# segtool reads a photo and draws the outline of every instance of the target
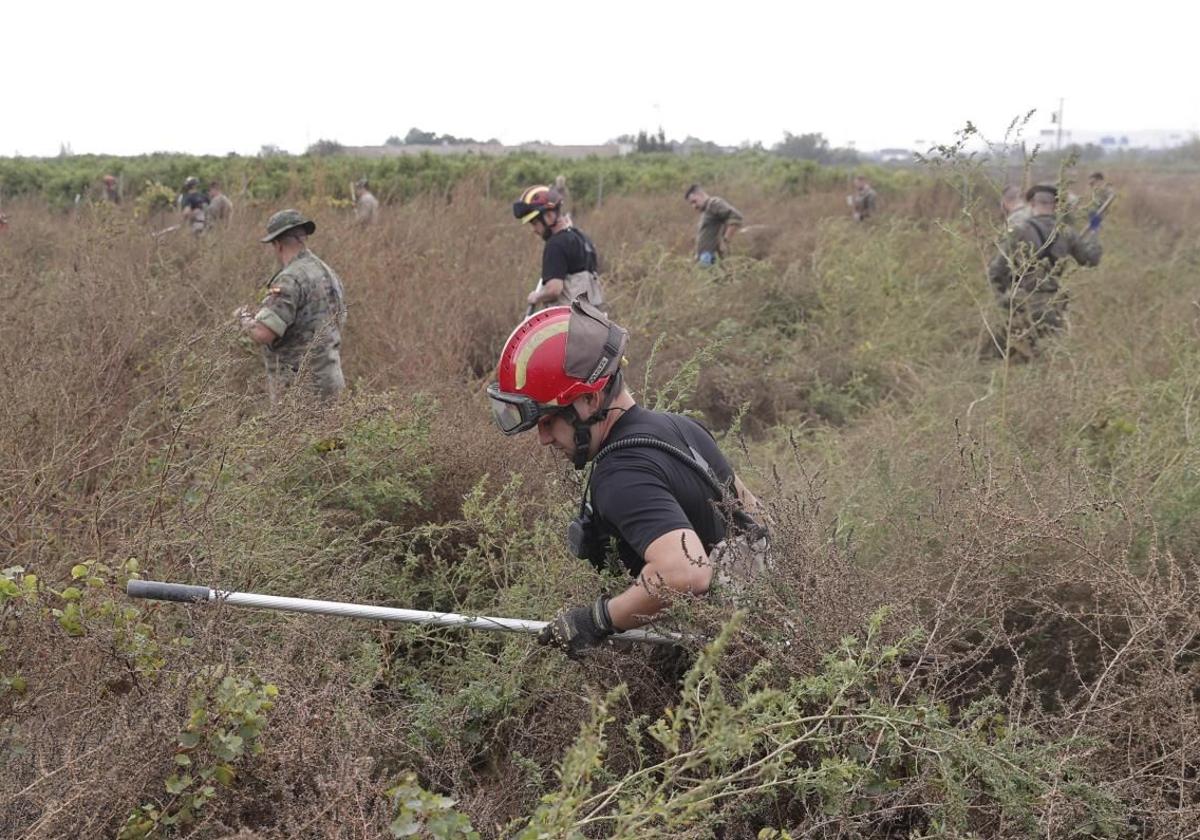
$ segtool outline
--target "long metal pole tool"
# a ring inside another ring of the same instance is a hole
[[[543,621],[443,613],[359,604],[216,590],[201,586],[142,580],[129,580],[126,588],[127,596],[134,598],[185,603],[218,602],[233,606],[397,622],[430,626],[453,627],[499,632],[538,634],[549,623]],[[613,640],[665,645],[677,643],[682,638],[673,634],[669,636],[638,629],[615,633]]]
[[[527,319],[533,314],[536,304],[532,303],[529,303],[524,316]],[[540,277],[534,292],[540,292],[544,286],[544,279]]]

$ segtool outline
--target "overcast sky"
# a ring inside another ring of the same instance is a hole
[[[379,144],[412,128],[514,143],[536,139],[565,144],[602,142],[619,134],[662,126],[671,139],[691,135],[725,144],[778,141],[784,132],[822,131],[836,146],[852,143],[862,150],[948,140],[968,119],[997,136],[1015,115],[1036,107],[1035,129],[1045,127],[1062,96],[1067,128],[1113,131],[1200,129],[1200,98],[1194,93],[1197,9],[1189,3],[975,2],[808,3],[626,1],[365,3],[356,0],[89,2],[11,0],[5,4],[0,71],[0,155],[53,155],[64,142],[75,152],[131,154],[163,150],[202,153],[253,153],[269,143],[296,153],[323,137],[354,145]]]

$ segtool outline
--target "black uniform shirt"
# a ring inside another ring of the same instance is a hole
[[[182,195],[181,200],[181,209],[204,209],[209,203],[207,196],[197,191],[191,191]]]
[[[591,496],[594,513],[603,532],[616,539],[621,562],[635,578],[642,571],[646,547],[665,534],[680,529],[691,529],[699,535],[706,553],[726,536],[723,515],[714,508],[715,492],[693,469],[669,453],[642,445],[611,451],[596,465],[591,480]],[[604,445],[635,435],[655,437],[688,452],[688,445],[696,449],[714,472],[718,480],[732,489],[733,471],[708,430],[690,418],[633,406],[614,424]],[[689,550],[699,554],[699,547],[689,546]]]
[[[594,245],[587,236],[577,229],[572,227],[555,233],[545,242],[542,265],[542,279],[547,282],[554,279],[566,279],[568,275],[586,271],[597,272],[597,257]]]

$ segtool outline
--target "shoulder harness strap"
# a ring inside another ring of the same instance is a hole
[[[691,454],[661,439],[643,434],[625,437],[602,448],[592,460],[593,467],[581,498],[581,514],[589,503],[592,476],[596,465],[611,452],[634,447],[657,449],[671,455],[693,470],[714,494],[716,502],[728,505],[737,526],[748,534],[762,530],[762,526],[742,508],[741,500],[717,479],[711,467],[681,433],[681,435]],[[679,428],[672,419],[672,424]]]

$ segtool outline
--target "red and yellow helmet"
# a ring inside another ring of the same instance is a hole
[[[609,323],[597,310],[581,305],[572,330],[572,307],[558,306],[539,311],[520,324],[508,338],[500,357],[496,381],[487,388],[494,421],[504,434],[511,435],[533,428],[539,418],[563,411],[581,395],[603,391],[620,368],[627,332]],[[576,335],[572,360],[568,362],[568,339],[572,332]]]
[[[544,185],[535,185],[526,189],[518,200],[513,203],[513,216],[523,223],[527,223],[538,217],[543,213],[552,210],[560,210],[563,200],[561,195],[551,187]]]

